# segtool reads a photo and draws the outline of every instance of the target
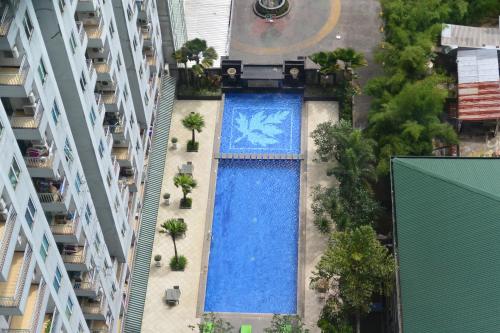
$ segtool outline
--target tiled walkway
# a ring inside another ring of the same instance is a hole
[[[186,256],[189,262],[185,272],[171,272],[168,266],[168,260],[173,254],[173,245],[171,239],[163,234],[156,234],[152,256],[162,254],[162,267],[158,268],[152,264],[148,285],[147,295],[141,332],[147,333],[166,332],[184,333],[192,332],[188,325],[195,325],[198,321],[196,314],[201,269],[202,251],[207,211],[207,201],[209,197],[209,184],[215,132],[216,118],[221,102],[193,101],[177,101],[174,110],[170,137],[177,137],[179,141],[179,150],[169,150],[164,175],[163,192],[168,192],[172,194],[170,206],[165,206],[162,201],[159,206],[158,225],[166,219],[174,217],[183,217],[189,226],[185,238],[177,241],[179,253]],[[310,193],[312,186],[319,183],[327,184],[326,166],[315,161],[313,142],[309,137],[310,132],[320,123],[329,120],[338,121],[338,108],[336,103],[326,102],[306,102],[305,107],[308,113],[307,128],[308,143],[307,156],[307,197],[307,207],[305,257],[305,321],[312,332],[317,332],[316,323],[322,304],[308,287],[309,277],[325,246],[326,240],[324,236],[319,235],[312,221]],[[182,210],[178,208],[181,191],[173,186],[173,178],[180,166],[187,161],[192,161],[194,168],[194,177],[198,182],[198,187],[192,192],[193,210]],[[199,112],[205,116],[206,127],[197,137],[200,141],[200,151],[196,153],[186,153],[185,144],[191,133],[182,127],[181,119],[192,111]],[[163,300],[164,290],[178,284],[182,292],[179,305],[172,307],[167,306]],[[256,317],[251,321],[255,332],[260,333],[267,324],[269,316],[265,318]],[[242,321],[238,318],[232,315],[229,319],[237,328]]]
[[[183,217],[188,226],[185,238],[177,241],[178,252],[188,258],[188,264],[185,272],[172,272],[168,266],[169,260],[174,254],[172,241],[168,235],[156,233],[152,255],[162,254],[162,267],[151,267],[141,332],[145,333],[170,332],[180,333],[193,331],[187,326],[196,324],[196,310],[201,264],[203,239],[206,213],[216,118],[220,102],[214,101],[175,101],[170,137],[178,137],[178,150],[169,149],[162,188],[162,193],[167,192],[171,194],[170,205],[166,206],[162,199],[159,206],[158,221],[158,226],[167,218]],[[193,177],[197,180],[198,185],[191,195],[193,199],[193,208],[189,210],[179,210],[179,201],[182,196],[181,190],[173,186],[173,177],[178,172],[177,168],[190,160],[194,166]],[[186,153],[186,142],[190,139],[191,133],[182,126],[181,120],[192,111],[201,113],[204,117],[206,126],[202,132],[197,134],[196,140],[200,142],[200,149],[198,153]],[[171,308],[166,305],[163,299],[165,289],[175,285],[179,285],[181,290],[180,304]]]

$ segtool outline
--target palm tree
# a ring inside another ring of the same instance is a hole
[[[338,59],[333,52],[317,52],[308,57],[309,59],[316,64],[320,66],[319,72],[323,75],[330,75],[335,73],[339,68],[337,63]]]
[[[183,220],[175,219],[168,219],[168,220],[164,222],[161,226],[160,234],[161,233],[169,234],[172,239],[174,247],[175,259],[178,263],[178,255],[176,245],[176,239],[181,236],[184,235],[187,229],[187,225]]]
[[[190,61],[194,61],[198,64],[202,64],[205,69],[213,65],[213,61],[218,58],[218,54],[213,47],[208,47],[206,41],[198,38],[187,41],[184,45],[185,50],[186,48],[188,58]]]
[[[193,179],[191,175],[184,174],[180,174],[174,177],[174,184],[176,188],[181,187],[183,194],[183,202],[186,202],[187,198],[187,194],[191,193],[192,189],[196,187],[197,186],[197,182]]]
[[[188,68],[187,64],[189,60],[188,55],[188,50],[184,47],[183,47],[173,53],[173,56],[177,63],[182,63],[184,66],[186,79],[186,83],[189,87],[189,77]]]
[[[340,48],[333,51],[333,56],[344,63],[344,73],[354,69],[368,65],[363,53],[357,52],[352,48]]]
[[[195,143],[195,131],[199,132],[198,133],[202,131],[202,129],[205,125],[204,119],[202,115],[198,113],[192,112],[182,120],[184,127],[192,131],[192,141],[191,139],[193,146]]]

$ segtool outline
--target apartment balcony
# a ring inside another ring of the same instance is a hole
[[[76,10],[79,11],[90,12],[94,12],[98,9],[99,3],[98,5],[98,0],[78,0]]]
[[[6,281],[8,277],[9,271],[4,272],[4,267],[6,270],[9,268],[5,267],[7,256],[13,240],[13,233],[17,218],[17,214],[12,204],[10,207],[0,214],[0,237],[1,241],[0,246],[0,281]],[[13,251],[13,248],[10,250]]]
[[[108,325],[105,321],[99,320],[94,320],[91,325],[90,332],[93,333],[108,333],[110,329]]]
[[[88,256],[86,248],[84,246],[66,245],[62,248],[61,256],[66,268],[69,271],[87,271],[89,267],[88,266]]]
[[[44,134],[44,128],[41,127],[43,116],[45,111],[43,105],[39,99],[33,104],[28,105],[24,105],[22,109],[18,109],[14,110],[10,117],[10,123],[14,133],[17,139],[21,140],[25,140],[42,141]]]
[[[97,79],[100,81],[112,81],[112,60],[111,56],[107,56],[109,57],[105,59],[94,60],[94,65],[97,72]]]
[[[133,168],[122,168],[120,171],[120,175],[119,182],[124,184],[128,186],[130,192],[137,192],[138,184],[138,178],[137,171]]]
[[[58,174],[57,169],[59,159],[55,153],[54,142],[50,146],[44,145],[34,145],[26,149],[23,156],[27,167],[31,177],[40,178],[56,178]]]
[[[105,35],[104,21],[101,17],[98,22],[95,24],[88,24],[84,23],[84,28],[86,32],[88,38],[88,42],[87,47],[94,48],[103,48],[104,46],[105,39],[106,33]]]
[[[77,296],[81,296],[95,298],[98,294],[98,285],[97,278],[92,278],[89,273],[84,273],[81,277],[72,279],[72,284],[75,292]]]
[[[15,44],[16,30],[13,23],[17,9],[18,5],[13,5],[7,1],[3,1],[0,5],[0,49],[8,49]]]
[[[24,301],[29,289],[29,284],[30,280],[28,276],[29,272],[33,270],[32,263],[32,251],[29,246],[25,252],[14,252],[13,258],[6,282],[0,282],[0,315],[21,315],[24,307]]]
[[[138,14],[138,18],[142,20],[149,20],[149,12],[150,0],[136,0],[136,3],[139,10]]]
[[[48,294],[46,291],[46,285],[44,282],[41,286],[33,284],[30,287],[28,294],[24,311],[22,315],[15,315],[11,317],[8,329],[3,329],[1,333],[26,333],[39,332],[44,326],[45,312],[48,300]]]
[[[89,74],[89,82],[90,90],[94,90],[96,85],[97,79],[96,69],[92,60],[93,59],[86,59],[87,70]]]
[[[25,55],[18,65],[9,65],[11,66],[0,65],[0,96],[7,97],[26,97],[30,89],[28,88],[29,84],[33,79],[33,75],[30,75],[30,65]]]
[[[101,121],[101,124],[106,112],[104,103],[102,99],[102,95],[99,93],[94,93],[95,100],[97,107],[96,111],[98,115],[98,117]]]
[[[132,167],[132,153],[130,148],[128,147],[113,147],[112,150],[111,154],[115,157],[121,167]]]
[[[115,91],[102,91],[101,94],[101,98],[104,104],[106,113],[107,112],[119,112],[119,100],[120,102],[119,95],[119,90],[117,87]]]
[[[158,60],[156,56],[157,55],[150,55],[146,54],[146,61],[147,65],[151,68],[149,69],[154,72],[158,70]]]
[[[107,303],[103,296],[101,296],[101,300],[96,300],[86,299],[81,302],[81,308],[84,316],[86,320],[98,320],[102,321],[106,319]]]
[[[42,205],[45,212],[60,213],[68,212],[71,207],[71,197],[69,188],[69,184],[68,180],[64,177],[63,179],[59,180],[45,178],[33,179],[33,182],[37,191],[39,199]]]
[[[115,114],[119,116],[116,116],[112,113],[106,113],[107,117],[105,117],[104,121],[105,131],[111,133],[113,137],[113,140],[118,141],[122,141],[126,139],[127,129],[124,115]]]
[[[56,242],[63,243],[69,243],[76,244],[80,242],[82,233],[82,229],[80,221],[80,216],[76,212],[72,212],[65,215],[54,215],[50,221],[49,220],[51,230]]]
[[[141,29],[141,33],[143,37],[144,43],[143,41],[143,46],[146,47],[150,46],[152,45],[153,35],[152,28],[149,26],[142,26]]]
[[[88,38],[84,27],[83,22],[79,21],[76,22],[77,28],[77,29],[81,46],[83,49],[84,51],[87,47],[88,43]]]

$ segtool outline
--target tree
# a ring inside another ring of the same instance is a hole
[[[229,333],[233,332],[234,327],[230,323],[223,320],[213,313],[209,313],[207,314],[203,314],[201,322],[196,325],[188,325],[193,331],[196,327],[198,330],[198,332],[203,333],[206,327],[212,327],[211,333]]]
[[[371,301],[374,295],[379,294],[390,295],[395,268],[395,261],[387,249],[380,244],[376,237],[375,231],[369,226],[362,226],[356,229],[333,233],[327,249],[318,263],[311,279],[311,284],[319,280],[338,281],[339,296],[341,300],[342,307],[355,315],[356,323],[356,332],[360,333],[360,321],[361,315],[370,312]],[[328,285],[333,286],[333,282]]]
[[[175,259],[178,263],[179,259],[176,244],[176,239],[181,236],[184,235],[187,229],[187,225],[184,221],[177,219],[168,219],[168,220],[164,222],[161,226],[160,234],[161,233],[169,234],[173,242],[174,248]]]
[[[338,63],[338,59],[333,52],[326,52],[322,51],[313,54],[309,56],[309,59],[316,64],[320,66],[319,72],[323,75],[330,75],[335,73],[339,68]]]
[[[183,201],[186,202],[187,198],[187,194],[191,193],[193,188],[197,187],[197,181],[193,179],[191,175],[185,174],[179,174],[174,177],[174,184],[176,188],[181,187],[183,194]]]
[[[185,47],[181,47],[180,49],[174,52],[173,56],[175,59],[177,63],[182,63],[184,66],[186,79],[186,83],[189,87],[189,75],[188,66],[187,64],[189,60],[188,55],[188,51]]]
[[[192,138],[191,142],[194,144],[196,143],[195,138],[195,131],[199,133],[200,133],[205,125],[204,118],[200,113],[191,112],[191,113],[182,120],[183,126],[187,129],[192,131]]]
[[[365,58],[363,53],[357,52],[352,48],[338,48],[332,52],[332,56],[337,59],[337,61],[341,60],[344,64],[344,71],[346,74],[349,70],[353,70],[367,65],[367,62]]]
[[[265,333],[281,333],[285,332],[290,333],[309,333],[309,330],[304,328],[304,324],[302,322],[300,317],[295,315],[281,315],[275,314],[272,319],[270,328],[263,329]],[[285,327],[289,327],[290,329],[286,331]]]

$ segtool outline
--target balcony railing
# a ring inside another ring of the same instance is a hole
[[[110,129],[108,125],[105,129],[105,132],[107,145],[111,151],[113,144],[113,137]]]
[[[26,284],[27,280],[28,271],[30,267],[32,254],[32,248],[28,245],[26,249],[26,252],[24,256],[22,265],[20,273],[17,279],[16,287],[14,295],[9,297],[0,297],[0,307],[18,307]]]
[[[118,88],[114,91],[116,92],[102,92],[102,100],[104,104],[117,104],[118,100]]]
[[[0,248],[0,269],[3,269],[5,262],[9,246],[12,240],[12,236],[15,224],[17,217],[17,213],[12,205],[11,205],[8,211],[6,222],[5,229],[2,236],[2,242]]]
[[[48,155],[46,156],[41,156],[35,157],[25,156],[24,159],[26,164],[28,168],[52,168],[54,159],[54,144],[53,141],[48,149]]]
[[[99,22],[96,26],[95,24],[91,25],[92,24],[86,25],[84,26],[87,34],[88,38],[95,39],[100,39],[102,35],[103,29],[103,21],[102,17],[99,21]]]
[[[112,156],[112,160],[113,168],[115,173],[115,177],[116,175],[118,178],[120,171],[120,167],[118,162],[116,158],[116,156]]]
[[[12,13],[11,14],[10,6],[8,3],[3,9],[0,20],[0,37],[5,37],[8,33],[12,22],[14,17]]]
[[[101,120],[103,115],[105,111],[104,101],[103,103],[102,95],[98,93],[95,93],[95,98],[97,107],[97,111],[101,118]]]
[[[20,114],[14,113],[11,117],[10,122],[12,128],[23,129],[35,129],[39,127],[44,111],[43,105],[39,99],[34,105],[24,106],[25,110],[33,111],[33,115]]]
[[[85,279],[82,281],[73,281],[73,288],[76,290],[90,291],[94,291],[97,290],[97,280],[91,280]]]
[[[105,314],[106,306],[106,301],[91,303],[87,301],[83,301],[81,304],[81,308],[83,313],[90,314],[100,314],[104,315]]]
[[[96,68],[94,66],[92,59],[86,59],[86,62],[89,74],[89,78],[92,79],[94,76],[96,72]]]
[[[75,264],[84,264],[86,261],[86,251],[85,247],[75,246],[71,248],[69,247],[65,247],[61,255],[64,263]]]
[[[85,43],[86,32],[84,28],[83,22],[79,21],[76,22],[76,23],[78,31],[80,41],[81,45],[84,45]]]
[[[73,217],[69,220],[67,216],[60,218],[55,217],[50,227],[53,234],[60,235],[74,235],[78,229],[79,224],[80,222],[80,218],[78,214],[74,213],[73,212]]]
[[[53,192],[42,192],[38,193],[38,196],[42,204],[43,203],[47,203],[64,202],[68,194],[69,190],[69,184],[66,178],[64,178],[63,182],[57,191],[52,193]]]
[[[26,56],[24,56],[18,68],[17,66],[11,67],[0,67],[0,85],[15,86],[24,85],[27,75],[29,71],[29,64]]]

